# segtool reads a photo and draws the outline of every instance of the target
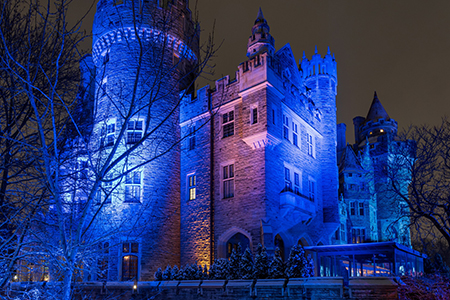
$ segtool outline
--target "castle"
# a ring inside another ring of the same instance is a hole
[[[311,246],[396,240],[410,246],[408,222],[400,218],[402,213],[386,203],[387,199],[399,207],[403,206],[400,200],[378,191],[389,181],[386,170],[396,149],[404,147],[410,142],[397,139],[397,123],[387,115],[376,95],[366,118],[358,117],[354,119],[356,141],[352,147],[345,142],[345,125],[336,123],[337,67],[334,55],[329,50],[324,57],[316,52],[309,60],[304,54],[298,65],[289,44],[277,50],[268,24],[260,10],[254,23],[247,45],[247,60],[239,65],[235,75],[217,80],[214,88],[207,86],[193,93],[191,82],[193,69],[200,58],[198,29],[192,20],[187,0],[159,1],[99,0],[93,30],[92,63],[95,67],[95,84],[92,97],[93,104],[92,149],[99,149],[94,158],[101,161],[121,156],[127,156],[121,163],[98,172],[105,176],[95,201],[103,208],[92,226],[93,236],[116,232],[103,239],[100,247],[107,250],[91,280],[152,280],[156,267],[194,263],[209,265],[217,258],[227,258],[238,244],[253,250],[262,243],[272,255],[277,246],[285,259],[293,245]]]

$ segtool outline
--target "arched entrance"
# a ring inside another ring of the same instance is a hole
[[[226,242],[226,258],[228,258],[231,256],[232,252],[233,249],[237,250],[238,245],[240,244],[242,248],[242,252],[243,251],[248,247],[250,248],[250,240],[243,234],[239,232],[235,234]]]

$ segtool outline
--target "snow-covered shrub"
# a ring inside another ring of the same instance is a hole
[[[230,261],[222,258],[223,259],[217,259],[210,268],[209,273],[209,279],[226,279],[229,277],[230,269]]]
[[[268,257],[266,250],[266,248],[260,244],[258,244],[255,257],[254,264],[253,278],[260,279],[264,279],[268,277],[269,262]]]
[[[240,279],[242,275],[241,271],[241,267],[242,249],[240,244],[239,242],[237,249],[233,249],[229,260],[230,262],[230,270],[229,274],[228,279]]]
[[[156,281],[161,281],[162,279],[162,272],[161,268],[157,268],[159,269],[155,272],[154,277]]]
[[[172,280],[172,269],[169,264],[162,274],[162,280],[166,281],[171,280]]]
[[[181,277],[180,271],[177,265],[174,265],[174,266],[172,270],[171,275],[172,280],[180,280],[180,275]]]
[[[284,268],[284,264],[280,255],[280,249],[277,247],[275,250],[275,254],[273,259],[269,267],[269,278],[277,279],[278,278],[283,278],[285,277]]]
[[[240,269],[241,275],[239,279],[249,279],[253,278],[253,269],[254,265],[253,263],[252,254],[248,246],[241,257],[239,269]]]
[[[309,263],[306,258],[305,255],[303,247],[300,245],[294,245],[291,249],[289,258],[286,264],[286,266],[285,273],[288,278],[299,278],[306,277],[306,270]]]

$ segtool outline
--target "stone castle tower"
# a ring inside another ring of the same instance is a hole
[[[351,243],[394,241],[410,246],[411,245],[409,225],[407,205],[392,188],[392,182],[405,193],[410,181],[410,176],[408,171],[404,160],[413,159],[415,147],[413,141],[400,139],[397,134],[398,125],[396,121],[390,117],[382,105],[376,92],[366,118],[359,116],[353,119],[355,131],[355,144],[345,146],[345,124],[338,124],[338,153],[340,157],[339,169],[341,220],[340,234],[336,233],[335,238],[335,243]]]
[[[179,107],[180,95],[191,90],[193,71],[198,55],[198,34],[193,23],[187,0],[169,1],[147,1],[99,0],[94,22],[92,55],[95,68],[95,101],[92,149],[97,150],[94,159],[100,162],[118,160],[111,168],[98,168],[97,172],[105,177],[97,197],[97,205],[103,205],[102,213],[93,226],[93,231],[111,237],[104,242],[104,249],[108,254],[100,268],[98,279],[117,280],[152,280],[156,265],[179,264],[180,250],[179,246],[180,234],[180,152]]]
[[[297,64],[289,44],[275,52],[275,40],[271,35],[269,26],[260,9],[251,32],[247,48],[248,59],[239,65],[234,80],[227,76],[217,81],[214,90],[207,86],[197,92],[197,98],[187,99],[182,103],[180,119],[182,135],[189,134],[190,138],[182,145],[181,162],[181,264],[194,263],[208,264],[214,259],[228,257],[237,245],[255,250],[259,243],[264,244],[270,254],[277,247],[281,248],[282,256],[287,257],[290,247],[299,243],[306,245],[328,244],[339,223],[336,152],[336,106],[335,102],[337,82],[336,63],[330,52],[324,58],[316,52],[310,61],[305,57]]]

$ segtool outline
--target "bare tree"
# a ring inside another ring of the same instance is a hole
[[[407,148],[398,151],[396,156],[392,157],[392,166],[389,171],[389,187],[391,192],[400,197],[407,206],[403,211],[411,222],[416,247],[420,247],[422,251],[432,254],[436,252],[439,248],[444,249],[448,254],[448,245],[450,245],[450,122],[444,118],[439,126],[412,126],[403,136],[416,142],[414,147]],[[403,184],[410,179],[409,185]]]
[[[183,99],[192,97],[193,81],[208,67],[207,63],[214,53],[212,38],[201,52],[198,48],[198,25],[184,32],[182,41],[172,39],[176,30],[186,22],[184,16],[163,1],[163,11],[156,6],[162,4],[140,1],[127,2],[131,7],[122,15],[118,4],[117,9],[117,30],[115,37],[120,37],[121,47],[128,47],[128,57],[113,57],[113,45],[107,45],[103,52],[94,53],[94,64],[89,63],[89,58],[81,59],[77,46],[84,37],[78,33],[78,27],[69,28],[66,19],[69,0],[48,1],[43,7],[38,0],[5,1],[2,8],[0,28],[1,48],[2,95],[1,122],[2,179],[0,193],[0,204],[13,209],[3,210],[2,225],[13,224],[14,228],[1,238],[8,259],[7,270],[2,278],[2,286],[10,278],[14,267],[21,271],[38,266],[41,271],[39,277],[45,279],[51,273],[52,280],[63,280],[62,299],[71,299],[73,281],[86,279],[86,270],[99,263],[99,258],[114,245],[103,243],[116,237],[147,231],[149,224],[157,223],[168,214],[179,214],[176,208],[160,207],[157,201],[143,203],[140,209],[117,219],[117,208],[110,201],[123,192],[123,184],[139,170],[179,150],[180,143],[184,138],[178,130],[178,108]],[[109,59],[127,64],[121,68],[129,67],[127,81],[116,80],[111,74]],[[149,36],[142,24],[151,13],[153,35]],[[144,4],[155,6],[145,11]],[[79,75],[78,62],[84,71]],[[28,279],[37,280],[31,272]],[[99,1],[99,10],[105,1]]]

